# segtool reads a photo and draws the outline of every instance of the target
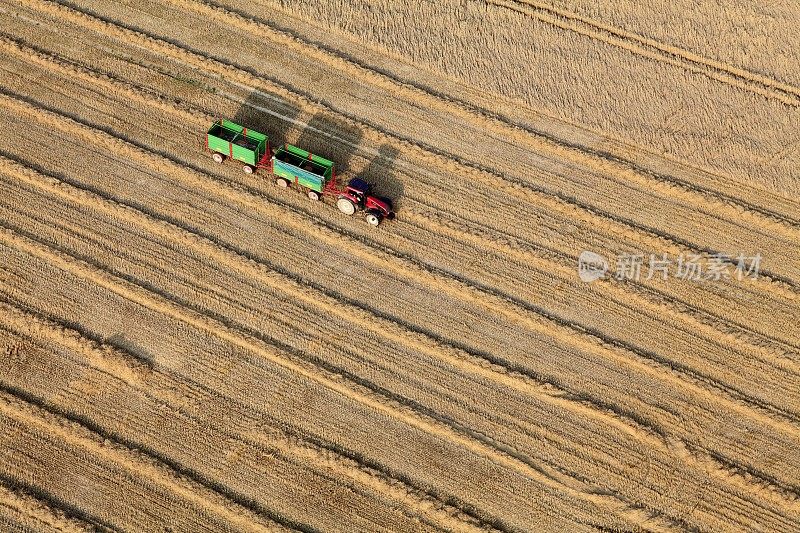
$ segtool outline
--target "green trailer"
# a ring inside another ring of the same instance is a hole
[[[282,147],[277,149],[272,157],[272,171],[276,178],[276,183],[282,187],[288,187],[291,183],[307,189],[308,197],[317,201],[327,188],[335,187],[335,171],[333,162],[291,144],[286,144]]]
[[[243,170],[247,173],[252,173],[256,168],[267,167],[270,155],[268,136],[230,121],[222,119],[214,123],[208,131],[206,139],[207,148],[212,154],[214,161],[221,163],[227,159],[243,162]]]

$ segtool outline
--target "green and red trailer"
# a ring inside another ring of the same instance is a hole
[[[270,166],[271,151],[268,136],[262,133],[252,130],[228,120],[222,119],[213,123],[206,134],[206,147],[211,153],[214,161],[221,163],[228,159],[238,161],[242,164],[243,171],[251,175],[257,168],[266,168]]]

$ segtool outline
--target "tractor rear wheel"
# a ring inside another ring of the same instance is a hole
[[[289,185],[289,181],[283,178],[277,178],[276,181],[276,185],[282,188],[287,188]]]
[[[320,197],[319,193],[313,190],[309,190],[307,193],[308,198],[314,201],[319,201]]]
[[[225,156],[220,153],[215,152],[212,154],[212,158],[215,162],[219,163],[223,163],[224,159],[225,161]]]
[[[356,205],[349,199],[344,197],[340,197],[337,201],[337,208],[343,213],[347,215],[353,215],[356,210]]]
[[[382,214],[375,212],[371,211],[366,214],[365,218],[368,224],[375,227],[379,225],[382,219]]]
[[[251,165],[245,164],[243,167],[243,171],[247,174],[253,174],[254,170],[254,169]]]

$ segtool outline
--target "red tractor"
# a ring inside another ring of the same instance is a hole
[[[335,182],[330,183],[334,186],[331,192],[337,195],[337,200],[336,204],[338,209],[345,214],[351,215],[357,211],[364,211],[366,220],[370,225],[377,226],[385,218],[390,220],[394,219],[395,214],[392,208],[392,204],[389,199],[378,197],[370,194],[371,190],[371,185],[359,178],[353,178],[348,183],[344,190],[335,189]]]

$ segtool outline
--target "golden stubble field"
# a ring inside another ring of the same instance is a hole
[[[796,531],[800,524],[800,206],[797,201],[800,98],[796,12],[781,4],[734,3],[700,9],[692,2],[653,3],[519,0],[379,2],[183,0],[0,0],[0,441],[0,528],[4,531],[477,531]],[[259,176],[213,162],[203,150],[203,132],[222,116],[334,160],[345,177],[362,176],[397,202],[398,218],[375,229]],[[608,275],[587,283],[578,275],[578,257],[586,250],[611,260]],[[702,280],[680,278],[675,261],[698,256],[708,273],[716,257],[717,276]],[[621,257],[644,257],[641,276],[621,275]],[[670,261],[665,278],[648,271],[650,255]]]

